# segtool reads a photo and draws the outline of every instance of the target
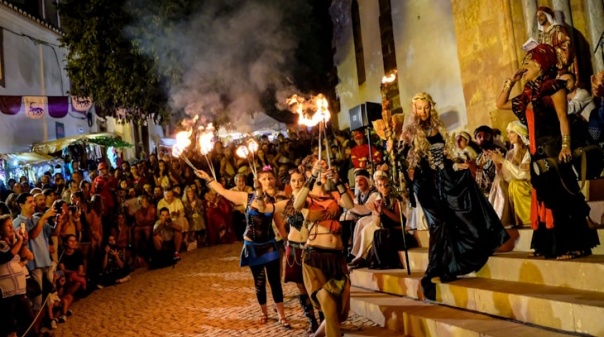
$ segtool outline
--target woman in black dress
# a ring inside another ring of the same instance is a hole
[[[436,296],[436,287],[430,280],[434,277],[440,277],[442,282],[454,281],[457,276],[476,271],[483,267],[491,254],[509,238],[499,218],[476,184],[465,162],[455,162],[454,153],[455,146],[437,112],[434,108],[435,104],[430,95],[426,93],[419,93],[412,98],[412,117],[404,135],[411,148],[407,158],[409,164],[408,174],[412,180],[411,187],[423,209],[430,230],[429,263],[421,283],[426,298],[434,300]]]

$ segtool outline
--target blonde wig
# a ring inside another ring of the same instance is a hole
[[[411,146],[411,150],[408,157],[409,167],[416,167],[422,158],[427,158],[429,163],[432,165],[433,161],[431,157],[430,144],[427,139],[428,133],[432,130],[436,130],[440,133],[444,140],[445,144],[444,154],[449,160],[454,160],[455,146],[453,139],[449,135],[447,130],[444,124],[440,118],[435,107],[436,104],[430,95],[424,92],[415,95],[412,99],[411,106],[412,112],[409,120],[409,124],[406,129],[406,135]],[[415,103],[418,101],[424,101],[430,103],[431,112],[428,122],[423,122],[417,117]]]

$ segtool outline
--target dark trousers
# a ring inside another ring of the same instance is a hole
[[[250,266],[250,268],[254,277],[255,287],[258,304],[263,305],[267,303],[266,283],[267,277],[271,288],[273,299],[275,303],[283,303],[283,293],[281,281],[280,264],[280,259],[278,259],[267,263],[256,266]]]

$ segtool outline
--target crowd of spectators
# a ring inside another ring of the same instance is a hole
[[[95,163],[86,170],[75,159],[59,172],[47,172],[31,182],[24,176],[17,180],[0,181],[0,241],[0,336],[18,333],[19,337],[31,326],[30,333],[36,335],[46,327],[52,329],[59,323],[65,323],[72,314],[70,309],[72,302],[96,289],[129,281],[131,271],[137,268],[158,268],[175,264],[187,250],[242,240],[245,223],[243,206],[232,204],[205,184],[181,159],[160,152],[132,162],[120,160],[117,167],[109,167],[105,162]],[[374,211],[373,203],[379,194],[374,187],[374,172],[389,170],[381,162],[387,160],[380,140],[362,131],[334,131],[320,149],[316,137],[302,129],[287,135],[280,134],[271,141],[268,136],[260,136],[256,162],[260,168],[273,170],[278,188],[286,198],[292,195],[288,185],[290,173],[307,154],[320,154],[324,159],[329,158],[342,180],[352,187],[356,184],[355,208],[342,214],[344,246],[349,260],[367,257],[366,243],[356,242],[354,232],[360,233],[363,227],[357,227],[357,222]],[[511,213],[501,205],[512,203],[519,204],[520,194],[530,190],[526,151],[526,129],[518,125],[510,125],[507,130],[510,143],[501,136],[501,132],[488,126],[478,127],[473,134],[463,131],[454,134],[457,156],[468,162],[472,174],[507,226],[528,226],[526,208],[517,207]],[[235,155],[236,142],[225,145],[218,140],[208,158],[216,169],[217,179],[225,188],[251,193],[253,185],[250,162]],[[603,74],[597,74],[593,81],[594,100],[575,87],[572,75],[566,75],[569,88],[569,112],[587,123],[586,134],[592,144],[602,145],[601,128],[597,126],[596,119],[602,116]],[[418,228],[426,227],[421,215],[421,206],[418,212],[403,211],[407,227]],[[207,162],[198,154],[191,154],[190,160],[199,168],[207,169]],[[504,172],[507,160],[518,168],[513,174]]]

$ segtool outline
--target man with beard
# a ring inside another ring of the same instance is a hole
[[[363,169],[358,169],[354,171],[355,181],[355,188],[356,192],[353,200],[354,206],[352,209],[345,209],[340,217],[340,221],[342,225],[342,239],[344,247],[344,251],[349,261],[354,257],[348,250],[352,248],[351,244],[354,243],[357,247],[361,244],[355,244],[355,238],[359,236],[363,228],[371,221],[358,221],[361,219],[371,215],[371,209],[366,205],[372,205],[376,201],[379,194],[370,179],[370,175],[368,171]]]
[[[38,193],[34,195],[35,209],[35,213],[43,214],[48,209],[46,201],[46,196],[42,193]]]
[[[493,139],[493,130],[489,126],[483,125],[475,129],[474,133],[474,137],[481,150],[481,151],[476,158],[475,163],[471,166],[476,182],[485,195],[488,196],[491,190],[492,184],[496,175],[496,166],[492,159],[489,157],[488,152],[493,151],[497,151],[503,155],[505,155],[505,150],[495,146]]]
[[[578,79],[578,67],[570,36],[563,24],[556,21],[554,13],[552,9],[546,6],[542,6],[538,8],[536,16],[537,16],[539,34],[538,37],[538,43],[542,43],[550,45],[555,49],[558,60],[556,66],[558,70],[558,74],[562,74],[566,72],[572,72]]]

